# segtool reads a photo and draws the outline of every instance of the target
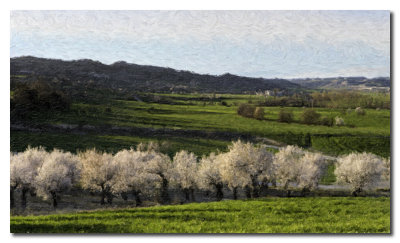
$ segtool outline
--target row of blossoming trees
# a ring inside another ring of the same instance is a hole
[[[36,194],[44,199],[51,199],[53,206],[57,206],[58,194],[66,191],[76,185],[84,189],[100,193],[101,197],[100,204],[111,203],[114,197],[118,195],[125,197],[129,192],[135,196],[136,206],[142,205],[141,194],[158,192],[161,202],[165,203],[169,201],[168,188],[176,188],[182,190],[188,201],[191,195],[193,201],[195,190],[214,191],[218,200],[223,199],[223,188],[232,190],[234,199],[237,199],[238,189],[244,190],[247,197],[258,197],[261,187],[267,187],[270,182],[287,191],[289,197],[291,187],[295,186],[304,191],[316,189],[321,178],[326,172],[327,163],[322,154],[305,151],[295,146],[289,146],[282,148],[276,154],[270,153],[264,145],[255,145],[251,143],[245,143],[240,140],[229,145],[227,152],[213,153],[198,159],[194,154],[183,150],[177,153],[172,160],[166,155],[159,152],[153,144],[144,145],[140,144],[137,149],[123,150],[114,155],[93,150],[89,150],[75,154],[58,150],[48,152],[41,148],[28,148],[25,152],[17,153],[11,153],[11,175],[10,180],[11,206],[14,207],[14,194],[16,189],[20,189],[22,207],[26,206],[26,193]],[[338,182],[347,183],[351,186],[353,194],[357,195],[365,187],[372,186],[382,180],[389,180],[390,168],[390,160],[381,158],[375,155],[366,153],[353,153],[337,159],[335,172]]]

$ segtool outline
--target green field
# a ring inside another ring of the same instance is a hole
[[[90,211],[71,214],[59,214],[43,216],[11,216],[11,233],[121,233],[390,233],[390,198],[384,197],[356,198],[344,197],[310,197],[308,198],[267,198],[255,200],[228,200],[219,202],[197,203],[182,205],[160,206],[145,208],[134,208],[111,210]]]
[[[38,114],[31,123],[90,125],[98,127],[100,132],[103,126],[114,127],[166,129],[209,132],[207,131],[216,131],[270,138],[285,144],[301,144],[308,132],[311,136],[312,148],[334,156],[355,151],[361,152],[366,151],[386,157],[390,156],[390,110],[380,110],[366,109],[366,116],[357,116],[354,111],[348,115],[343,109],[315,108],[315,110],[323,116],[332,117],[340,116],[344,119],[346,126],[340,127],[336,126],[308,125],[300,123],[300,116],[305,108],[299,107],[286,107],[285,109],[293,112],[295,121],[289,124],[277,122],[277,118],[281,107],[265,107],[265,120],[259,120],[242,117],[236,114],[237,107],[240,103],[255,102],[262,100],[260,96],[240,95],[219,95],[217,101],[205,101],[199,100],[205,95],[195,94],[180,95],[174,94],[165,95],[157,94],[161,100],[157,103],[150,101],[145,102],[122,100],[111,100],[95,103],[73,103],[69,112],[54,114]],[[140,141],[169,141],[173,144],[167,152],[171,154],[181,149],[187,149],[199,155],[224,148],[231,140],[216,138],[205,139],[187,136],[167,137],[150,135],[146,136],[117,136],[110,134],[87,134],[88,138],[76,139],[75,148],[68,143],[75,140],[74,135],[70,134],[23,132],[11,131],[11,151],[22,151],[29,145],[43,145],[49,148],[56,147],[74,152],[78,149],[95,146],[101,149],[114,152],[119,149],[135,145]],[[222,105],[223,100],[228,105]]]
[[[11,137],[11,145],[12,151],[24,151],[28,144],[34,147],[42,146],[48,149],[57,148],[72,152],[83,151],[90,148],[95,148],[101,151],[106,151],[111,153],[115,153],[123,149],[127,149],[140,143],[145,143],[151,141],[155,141],[162,145],[159,151],[173,157],[177,151],[184,149],[193,152],[200,157],[205,154],[209,154],[210,152],[225,151],[230,142],[226,141],[217,140],[186,137],[169,137],[161,136],[157,137],[123,136],[109,135],[87,134],[83,135],[58,133],[30,133],[19,131],[13,131]]]

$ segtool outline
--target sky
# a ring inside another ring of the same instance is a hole
[[[90,59],[109,64],[119,61],[138,64],[160,66],[206,74],[220,75],[226,73],[252,77],[277,78],[304,78],[348,76],[385,77],[390,76],[390,11],[385,11],[11,11],[10,40],[10,57],[32,56],[67,60]]]

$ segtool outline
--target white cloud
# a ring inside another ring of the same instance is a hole
[[[281,77],[310,72],[309,67],[327,66],[324,70],[329,73],[346,69],[348,65],[358,65],[363,67],[359,71],[376,70],[389,70],[390,46],[390,13],[386,11],[11,11],[11,53],[28,55],[27,42],[31,39],[43,40],[48,47],[44,49],[43,44],[30,44],[33,53],[39,53],[44,57],[50,48],[52,53],[63,52],[63,56],[75,56],[78,49],[89,58],[104,56],[101,61],[108,63],[117,59],[137,58],[134,62],[150,64],[164,64],[166,57],[173,68],[194,67],[193,71],[220,73],[222,69],[236,73],[252,73],[256,75],[275,69],[274,73]],[[126,58],[120,55],[116,57],[108,49],[116,47],[115,52],[121,53],[119,49],[129,46],[139,46],[143,49],[138,56],[138,49],[124,49]],[[73,39],[80,40],[90,40],[91,46],[84,41],[73,43]],[[250,61],[241,60],[238,55],[246,56]],[[102,49],[107,49],[107,53],[98,53]],[[193,65],[187,65],[188,60],[193,60]],[[63,43],[68,43],[68,47],[63,47]],[[236,50],[226,50],[232,46]],[[102,48],[107,44],[110,48]],[[154,45],[158,42],[160,48]]]

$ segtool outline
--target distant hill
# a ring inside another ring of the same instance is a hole
[[[381,77],[373,78],[369,79],[364,77],[335,77],[333,78],[318,78],[310,79],[312,78],[300,79],[291,79],[290,81],[294,83],[298,84],[306,88],[317,89],[342,89],[365,90],[389,90],[390,88],[391,82],[389,77]]]
[[[28,81],[40,77],[58,83],[60,82],[75,86],[87,87],[87,85],[94,85],[98,87],[111,88],[117,90],[130,92],[134,91],[151,92],[194,92],[241,93],[277,89],[283,90],[300,88],[300,84],[296,84],[284,79],[270,79],[245,77],[234,75],[228,73],[220,76],[210,75],[203,75],[187,71],[180,71],[169,68],[132,64],[124,62],[118,62],[108,65],[95,61],[86,59],[73,61],[67,61],[52,59],[39,58],[28,56],[10,59],[10,70],[12,77],[17,77],[21,81]]]

